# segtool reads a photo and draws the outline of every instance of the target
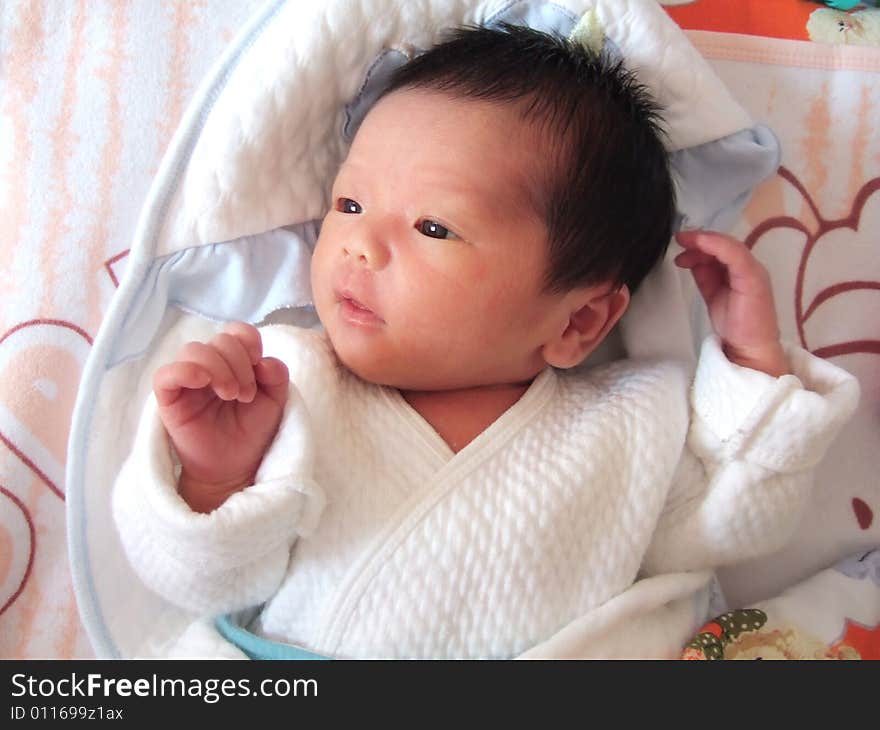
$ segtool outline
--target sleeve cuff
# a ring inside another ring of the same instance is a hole
[[[208,514],[193,512],[177,492],[175,466],[169,441],[159,416],[155,398],[151,395],[146,404],[132,456],[136,465],[137,484],[130,497],[140,502],[140,519],[152,521],[154,531],[177,549],[185,551],[196,561],[201,555],[207,560],[231,564],[246,562],[292,542],[296,535],[309,533],[316,524],[324,505],[324,494],[312,480],[313,452],[304,405],[296,389],[292,387],[280,428],[258,471],[254,484],[233,495],[219,508]]]
[[[724,356],[719,338],[713,334],[704,341],[691,394],[693,417],[690,438],[692,447],[700,456],[728,459],[742,459],[776,471],[790,472],[814,467],[822,458],[828,446],[857,406],[859,395],[858,381],[850,373],[791,344],[784,345],[792,373],[777,378],[732,363]]]

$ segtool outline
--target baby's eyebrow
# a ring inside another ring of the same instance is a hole
[[[461,201],[462,205],[469,208],[486,206],[494,204],[500,196],[504,196],[504,183],[499,184],[498,180],[488,180],[485,175],[471,173],[449,172],[442,169],[432,170],[425,170],[426,183],[435,190],[442,191],[443,195]]]

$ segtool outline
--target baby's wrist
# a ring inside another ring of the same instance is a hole
[[[737,365],[763,372],[773,377],[779,377],[789,373],[790,369],[787,356],[779,340],[754,346],[740,346],[725,342],[722,345],[724,353],[728,360]]]
[[[238,478],[222,481],[199,480],[183,470],[180,475],[178,482],[178,494],[194,512],[209,513],[221,506],[231,495],[243,489],[253,483],[253,478]]]

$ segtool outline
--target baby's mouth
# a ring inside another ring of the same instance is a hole
[[[351,306],[355,308],[367,312],[373,312],[369,308],[363,305],[357,300],[351,297],[344,296],[341,300],[351,305]]]
[[[346,319],[356,324],[375,324],[384,323],[384,321],[374,310],[347,291],[342,291],[337,293],[336,298]]]

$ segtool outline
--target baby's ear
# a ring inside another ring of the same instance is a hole
[[[607,285],[576,290],[570,293],[568,310],[569,314],[568,325],[561,334],[543,346],[542,355],[547,364],[560,369],[570,368],[581,363],[606,337],[626,310],[630,301],[630,293],[626,285],[609,290]]]

